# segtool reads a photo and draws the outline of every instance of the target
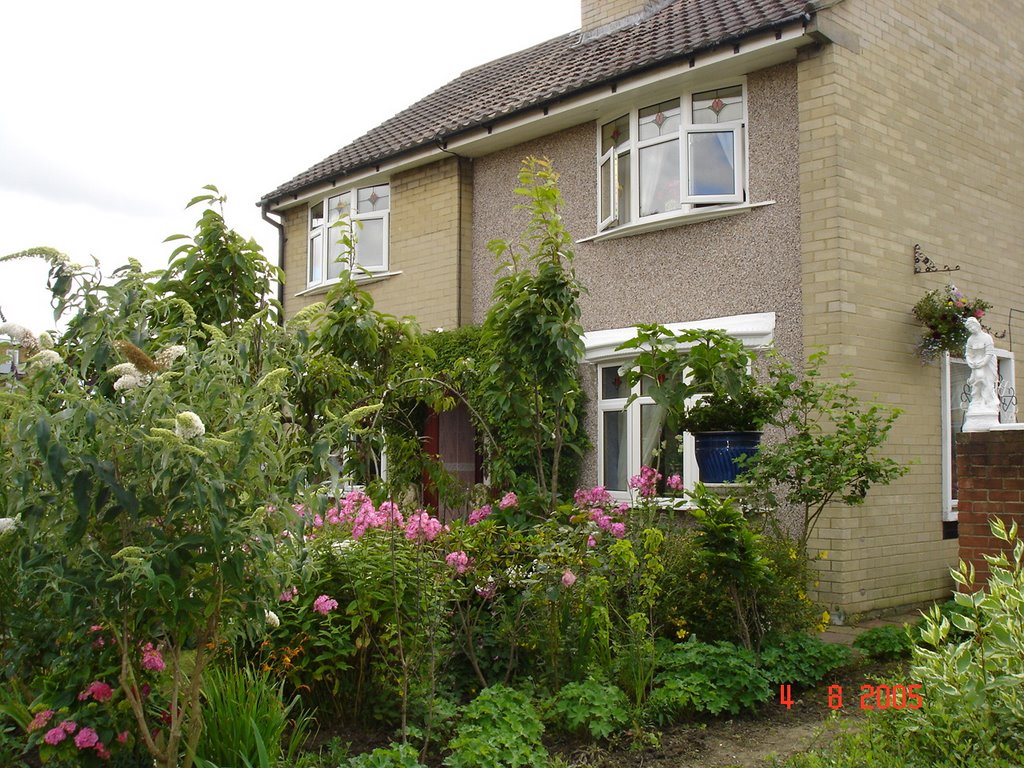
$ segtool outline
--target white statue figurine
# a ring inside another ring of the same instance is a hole
[[[964,357],[971,371],[968,381],[971,398],[964,425],[964,431],[985,431],[998,424],[997,369],[997,359],[992,335],[984,331],[979,320],[975,318],[968,318],[964,321],[970,336],[965,346]]]

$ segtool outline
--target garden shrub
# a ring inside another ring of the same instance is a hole
[[[754,708],[770,698],[772,694],[769,677],[757,666],[757,658],[753,653],[728,642],[708,644],[691,637],[685,642],[669,646],[663,644],[652,699],[656,697],[655,708],[662,712],[684,713],[688,710],[716,715],[724,711],[734,714]]]
[[[595,740],[610,739],[628,724],[630,717],[629,702],[620,687],[588,676],[585,681],[570,683],[564,686],[552,700],[549,709],[551,720],[570,733],[587,732]]]
[[[817,638],[804,633],[788,634],[775,640],[762,649],[759,659],[761,669],[768,679],[773,689],[780,684],[789,684],[801,688],[809,688],[824,679],[832,672],[848,664],[851,656],[850,649],[843,645],[825,642]]]
[[[853,646],[872,659],[884,661],[910,657],[913,645],[910,628],[906,626],[884,625],[867,629],[853,640]]]
[[[351,757],[345,764],[349,768],[427,768],[420,762],[418,750],[409,744],[392,743],[387,747],[376,748],[371,752]]]
[[[449,754],[443,763],[451,768],[513,768],[541,766],[547,762],[548,754],[541,740],[544,726],[529,697],[522,692],[500,684],[485,689],[465,708],[453,739],[448,744]]]

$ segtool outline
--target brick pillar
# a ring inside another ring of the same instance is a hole
[[[996,554],[1006,545],[992,536],[989,524],[991,518],[999,516],[1005,523],[1008,530],[1015,521],[1024,535],[1024,430],[998,430],[986,432],[964,433],[957,435],[956,445],[958,484],[959,554],[961,559],[974,565],[976,572],[976,586],[983,587],[989,575],[988,563],[984,559],[983,554]]]

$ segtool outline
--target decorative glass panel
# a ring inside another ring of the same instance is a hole
[[[356,238],[356,260],[359,265],[370,270],[381,270],[384,266],[384,219],[367,219],[360,221],[361,226],[357,227]]]
[[[743,120],[743,102],[742,85],[694,94],[692,98],[692,119],[694,124],[713,124]]]
[[[640,141],[677,134],[679,130],[681,114],[680,101],[676,99],[641,109],[639,113],[639,137]]]
[[[679,155],[679,140],[673,140],[640,149],[640,213],[641,217],[673,210],[677,210],[680,206]]]
[[[313,284],[322,282],[323,278],[322,265],[323,261],[322,238],[322,234],[318,233],[310,237],[309,246],[309,268],[308,283]]]
[[[332,224],[342,218],[351,214],[351,194],[347,192],[340,195],[334,196],[328,199],[328,223]]]
[[[625,115],[602,126],[602,155],[613,147],[620,147],[629,142],[629,116]]]
[[[951,497],[954,501],[958,499],[958,482],[956,460],[956,435],[962,432],[962,428],[970,398],[970,389],[968,385],[970,370],[966,363],[961,361],[949,360],[949,376],[950,432],[949,436],[951,443],[950,451],[951,461]]]
[[[602,413],[603,421],[603,482],[605,487],[610,490],[623,491],[627,490],[627,438],[626,411],[607,411]]]
[[[736,160],[735,135],[732,131],[713,131],[688,133],[689,185],[689,196],[712,196],[736,194],[736,185],[735,164]]]
[[[626,378],[621,374],[619,366],[607,366],[602,368],[601,373],[601,399],[605,400],[625,398],[629,397],[629,387]]]
[[[361,214],[388,210],[389,206],[389,185],[385,184],[359,189],[357,192],[357,212]]]
[[[309,211],[310,217],[310,230],[316,229],[323,224],[324,210],[324,202],[320,201],[310,207]]]

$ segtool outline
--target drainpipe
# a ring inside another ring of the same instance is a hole
[[[280,221],[270,218],[267,205],[261,205],[261,215],[264,220],[273,226],[278,230],[279,266],[281,277],[278,281],[278,293],[277,298],[281,309],[279,317],[279,324],[283,326],[285,322],[284,311],[284,282],[283,277],[285,273],[284,268],[284,260],[286,239],[284,226]]]

